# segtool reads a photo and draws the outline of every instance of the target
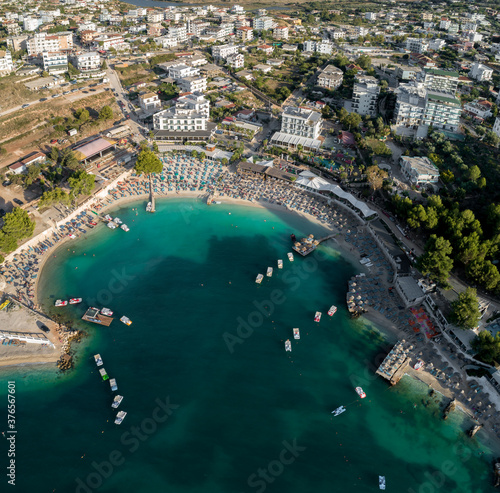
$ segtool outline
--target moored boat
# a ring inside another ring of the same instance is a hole
[[[97,354],[93,356],[95,357],[94,358],[97,366],[101,366],[103,365],[103,361],[100,355],[101,354]]]
[[[117,391],[118,389],[116,382],[116,379],[113,378],[109,380],[111,390],[113,391]]]
[[[292,348],[290,340],[286,340],[285,343],[285,349],[286,351],[290,351],[291,353],[292,349]]]
[[[107,213],[104,217],[104,219],[108,221],[112,221],[112,217],[108,214]]]
[[[322,314],[320,313],[322,312],[317,311],[315,314],[314,321],[316,322],[320,322]]]
[[[386,480],[385,476],[379,476],[379,489],[381,490],[385,490],[386,488]]]
[[[272,267],[268,267],[267,270],[266,274],[268,278],[269,277],[272,277],[273,272],[273,268]]]
[[[108,228],[112,229],[112,230],[117,228],[117,225],[113,222],[111,221],[107,223]]]
[[[334,305],[332,305],[329,310],[328,313],[329,316],[333,316],[336,312],[337,311],[337,307]]]
[[[259,284],[261,283],[264,277],[263,274],[258,274],[256,278],[256,281],[255,282]]]
[[[356,387],[355,389],[358,394],[362,399],[366,397],[366,395],[362,388],[360,387]]]
[[[101,376],[104,381],[109,379],[109,377],[105,369],[103,368],[102,367],[99,371],[99,372]]]
[[[119,227],[126,232],[129,232],[130,230],[130,228],[125,224],[123,224]]]
[[[119,412],[118,412],[114,422],[115,424],[120,425],[123,421],[127,414],[127,412],[121,411]]]
[[[287,256],[289,260],[289,261],[293,262],[294,261],[294,257],[292,252],[288,252],[287,255]]]
[[[341,406],[332,411],[332,414],[334,414],[334,416],[337,416],[341,414],[346,411],[345,407],[343,406]]]
[[[300,333],[299,328],[293,328],[293,333],[294,339],[300,339]]]
[[[82,298],[73,298],[69,300],[69,304],[78,304],[82,302]]]
[[[131,326],[132,322],[128,317],[124,316],[123,315],[120,319],[121,322],[129,326],[130,324]]]
[[[64,300],[56,300],[55,302],[55,306],[57,307],[66,306],[68,305],[68,301]]]
[[[148,212],[151,212],[152,210],[152,203],[150,202],[149,201],[146,207],[146,211]]]
[[[118,217],[117,216],[114,220],[114,222],[118,225],[122,224],[122,222],[120,218]]]
[[[111,407],[115,409],[118,408],[121,403],[123,399],[123,396],[119,395],[116,395],[113,400]]]
[[[283,268],[283,260],[279,259],[277,262],[278,268],[281,269]]]
[[[102,315],[108,316],[112,316],[113,315],[113,311],[108,308],[105,308],[105,307],[100,310]]]

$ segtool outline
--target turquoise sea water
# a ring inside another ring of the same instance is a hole
[[[391,341],[363,321],[350,321],[345,308],[346,281],[357,270],[338,251],[323,246],[306,259],[287,260],[290,233],[322,235],[323,229],[289,213],[223,204],[209,207],[193,200],[159,201],[157,214],[145,214],[143,204],[130,204],[114,212],[132,229],[129,233],[100,226],[82,240],[62,246],[46,265],[39,286],[44,305],[53,312],[53,299],[82,296],[82,305],[58,309],[91,334],[78,348],[75,371],[63,375],[45,367],[0,369],[0,401],[6,402],[6,380],[16,381],[17,412],[16,471],[18,492],[105,492],[242,493],[258,492],[317,493],[378,491],[378,474],[387,476],[387,491],[400,493],[465,492],[491,492],[491,452],[462,433],[468,425],[459,412],[443,423],[438,401],[425,406],[427,387],[406,378],[395,388],[389,388],[373,371]],[[99,352],[110,377],[116,378],[127,416],[121,427],[114,425],[109,384],[100,380],[93,358]],[[117,317],[109,329],[79,321],[86,306],[108,306]],[[258,286],[253,280],[269,266],[274,267],[274,276]],[[331,411],[342,404],[348,408],[346,413],[333,418]],[[368,396],[361,401],[353,389],[361,384]],[[325,314],[332,303],[340,308],[332,319]],[[324,313],[320,324],[312,322],[316,309]],[[128,327],[117,320],[123,314],[134,322]],[[300,327],[301,340],[293,340],[292,327]],[[292,340],[293,352],[284,352],[284,340]],[[284,260],[284,270],[277,270],[276,259]],[[0,456],[7,465],[6,451]]]

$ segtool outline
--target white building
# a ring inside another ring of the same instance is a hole
[[[40,19],[31,17],[25,17],[23,20],[23,30],[26,31],[36,31],[38,28],[40,24]]]
[[[154,10],[147,13],[147,21],[150,23],[160,23],[164,20],[164,16],[163,12],[155,11]]]
[[[198,92],[203,93],[207,88],[207,77],[193,76],[192,77],[188,77],[176,80],[176,84],[181,88],[181,92]]]
[[[185,26],[170,26],[168,29],[168,33],[169,37],[177,39],[178,43],[182,43],[187,41],[187,30]]]
[[[278,26],[274,28],[273,33],[273,37],[278,40],[288,40],[289,36],[289,28],[285,26]]]
[[[247,42],[252,40],[253,38],[253,30],[252,28],[247,26],[242,26],[244,27],[238,27],[236,30],[236,37],[242,42]]]
[[[258,17],[253,20],[253,28],[258,31],[265,30],[270,30],[274,28],[275,24],[272,18],[267,16],[261,16],[263,17]]]
[[[478,62],[472,64],[468,75],[473,79],[480,82],[485,81],[491,80],[493,72],[493,70],[485,65]]]
[[[422,54],[428,51],[428,45],[429,47],[427,40],[419,38],[407,38],[406,43],[406,49],[413,53],[417,53]]]
[[[177,46],[178,42],[176,38],[172,38],[168,36],[163,36],[161,37],[155,38],[155,43],[159,45],[163,48],[172,48]]]
[[[451,21],[450,20],[446,18],[442,18],[440,22],[439,28],[444,30],[448,30],[449,29],[451,25]]]
[[[235,45],[229,44],[226,45],[212,46],[212,54],[215,59],[223,59],[225,60],[228,56],[239,53],[239,47]]]
[[[412,185],[437,183],[440,175],[438,168],[426,157],[417,157],[401,156],[400,161],[401,170],[403,175]]]
[[[231,68],[236,69],[243,68],[244,66],[244,55],[242,54],[235,54],[231,55],[226,58],[226,62]]]
[[[417,74],[417,80],[423,83],[426,88],[435,91],[455,95],[458,87],[459,77],[459,73],[457,72],[434,69],[426,69]]]
[[[157,93],[150,93],[140,94],[138,98],[139,100],[139,106],[146,112],[153,112],[157,110],[161,109],[161,102]]]
[[[352,111],[362,116],[366,115],[375,116],[377,112],[377,102],[380,91],[377,78],[370,76],[361,75],[355,77],[355,81],[353,91],[352,106],[351,104]]]
[[[10,51],[6,51],[0,50],[0,76],[2,76],[10,74],[14,69],[14,67]]]
[[[342,70],[338,68],[333,65],[328,65],[325,69],[318,74],[317,81],[317,85],[320,87],[326,88],[330,90],[334,90],[341,86],[343,81],[343,74]]]
[[[366,13],[365,14],[365,19],[369,20],[370,21],[375,21],[377,18],[377,14],[372,12],[368,12]]]
[[[44,52],[42,56],[43,66],[43,70],[51,74],[60,74],[66,72],[68,69],[68,59],[66,53],[58,52]]]
[[[200,72],[199,68],[193,67],[183,64],[178,64],[168,68],[168,76],[176,80],[177,81],[189,77],[193,77],[198,76]]]
[[[95,52],[87,52],[74,55],[72,60],[76,68],[81,71],[84,72],[99,70],[101,66],[101,61],[99,53]]]
[[[446,46],[446,44],[445,40],[438,38],[430,40],[429,39],[428,46],[428,50],[437,51],[441,50],[442,49]]]
[[[496,135],[500,137],[500,117],[496,117],[495,122],[493,126],[492,130]]]
[[[486,100],[477,100],[470,102],[466,103],[463,108],[464,112],[481,120],[483,120],[491,116],[492,116],[492,103]]]
[[[105,50],[108,50],[112,48],[119,49],[124,43],[124,38],[119,34],[103,34],[93,39],[93,45],[97,48]]]
[[[27,40],[27,47],[28,55],[33,56],[42,54],[44,52],[54,52],[62,50],[68,50],[73,48],[73,34],[70,32],[63,32],[55,34],[38,33]]]
[[[304,42],[304,52],[317,52],[323,54],[332,54],[333,48],[333,44],[328,40],[324,39],[319,42],[308,40]]]

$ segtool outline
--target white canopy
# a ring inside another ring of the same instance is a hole
[[[309,188],[313,190],[321,190],[330,185],[330,183],[326,180],[309,171],[304,171],[299,174],[297,181],[296,179],[296,184]]]

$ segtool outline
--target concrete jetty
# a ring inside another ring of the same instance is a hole
[[[327,240],[333,238],[338,235],[336,233],[327,236],[318,240],[314,239],[314,235],[310,234],[307,238],[303,238],[299,241],[296,241],[292,247],[293,251],[294,250],[302,256],[306,256],[317,248],[318,245]]]
[[[397,342],[376,371],[376,373],[388,381],[393,385],[397,384],[405,373],[410,361],[409,353],[412,348],[412,346],[405,348],[405,340]]]

